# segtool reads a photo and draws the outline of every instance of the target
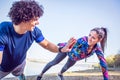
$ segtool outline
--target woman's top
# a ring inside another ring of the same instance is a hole
[[[76,61],[84,59],[91,56],[92,56],[95,52],[100,62],[100,64],[102,71],[104,79],[104,80],[108,80],[108,73],[106,61],[104,57],[103,51],[102,50],[100,46],[98,45],[100,44],[95,44],[95,45],[90,53],[88,53],[88,46],[89,48],[88,41],[88,37],[86,36],[83,37],[78,39],[76,43],[73,47],[71,51],[67,53],[69,57],[71,60]],[[59,43],[58,46],[62,47],[66,45],[66,43]]]

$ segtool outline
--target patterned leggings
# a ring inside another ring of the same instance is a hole
[[[43,75],[48,69],[62,61],[67,55],[67,53],[58,53],[56,57],[46,65],[42,71],[41,75],[42,74]],[[63,73],[76,63],[76,61],[72,61],[69,57],[66,63],[63,67],[61,71],[59,72],[62,73]]]

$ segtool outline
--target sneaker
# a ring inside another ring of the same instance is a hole
[[[58,75],[59,80],[64,80],[64,79],[63,75],[59,74]]]
[[[26,80],[25,75],[23,74],[19,76],[18,75],[19,80]]]
[[[39,76],[38,75],[37,80],[41,80],[41,78],[43,77]]]

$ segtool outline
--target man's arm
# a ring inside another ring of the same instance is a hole
[[[55,53],[59,52],[59,47],[56,45],[45,39],[43,41],[39,43],[42,47],[50,51]],[[61,49],[61,52],[67,52],[71,51],[71,50],[73,46],[76,42],[76,39],[72,38],[70,38],[66,45],[66,46]]]
[[[2,61],[3,51],[0,51],[0,65]]]
[[[39,43],[42,47],[52,52],[53,52],[57,53],[58,51],[58,47],[54,44],[45,39],[43,41]]]

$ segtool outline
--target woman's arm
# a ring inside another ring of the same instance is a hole
[[[96,53],[98,58],[100,62],[100,64],[102,71],[104,79],[105,80],[109,80],[107,67],[107,64],[103,54],[101,51],[97,50]]]

